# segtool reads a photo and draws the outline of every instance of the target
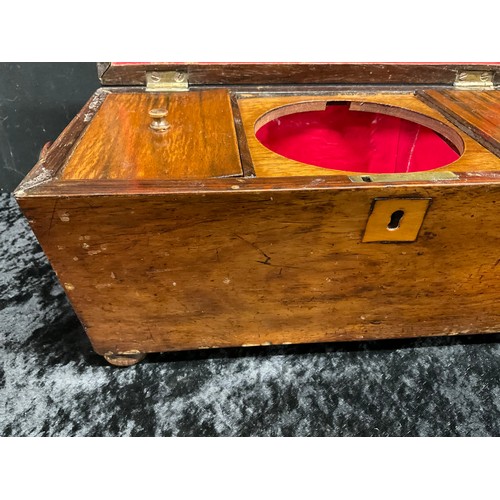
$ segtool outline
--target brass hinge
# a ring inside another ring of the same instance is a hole
[[[176,71],[153,71],[146,73],[146,90],[152,92],[158,92],[165,91],[172,92],[185,91],[189,90],[188,79],[187,73]]]
[[[471,70],[469,71],[463,71],[458,73],[456,79],[454,83],[454,87],[458,89],[471,90],[475,89],[492,90],[494,89],[494,71],[483,71]]]
[[[381,174],[366,174],[354,176],[349,176],[350,182],[363,182],[367,183],[376,182],[382,182],[387,183],[396,182],[419,181],[430,181],[453,180],[460,178],[456,174],[450,171],[422,171],[424,172],[403,173]]]

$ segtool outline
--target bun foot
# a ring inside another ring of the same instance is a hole
[[[112,365],[122,367],[128,367],[137,364],[145,358],[146,354],[138,351],[126,351],[128,352],[116,353],[109,352],[104,354],[104,358]]]

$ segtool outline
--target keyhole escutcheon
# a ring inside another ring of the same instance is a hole
[[[362,239],[362,243],[388,243],[411,242],[416,241],[421,227],[431,202],[431,198],[375,198],[373,201]]]
[[[399,229],[401,221],[405,213],[404,210],[395,210],[391,215],[390,220],[386,228],[390,231],[394,231],[398,229]]]

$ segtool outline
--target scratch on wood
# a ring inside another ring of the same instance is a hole
[[[95,287],[97,289],[102,289],[107,288],[113,286],[109,283],[106,283],[102,284],[96,284]]]
[[[255,249],[263,255],[265,259],[265,261],[256,261],[263,264],[270,265],[270,263],[271,257],[266,254],[263,250],[259,248],[256,244],[249,241],[239,235],[235,233],[234,232],[234,236],[235,236],[249,245]]]
[[[158,269],[152,268],[148,270],[147,269],[146,274],[154,274],[168,272],[172,269]]]
[[[53,210],[51,215],[51,219],[49,224],[48,233],[50,235],[51,230],[53,223],[56,211],[56,210],[59,200],[56,200],[54,204]]]
[[[156,342],[156,339],[155,339],[151,330],[150,326],[146,324],[146,327],[149,338],[151,341]]]

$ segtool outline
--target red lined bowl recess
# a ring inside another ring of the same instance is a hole
[[[367,173],[402,173],[432,170],[449,164],[458,159],[460,155],[456,147],[432,129],[406,119],[379,113],[349,110],[349,102],[332,102],[327,104],[325,110],[298,112],[279,117],[265,124],[256,131],[256,137],[264,146],[281,156],[307,164],[329,169]]]

